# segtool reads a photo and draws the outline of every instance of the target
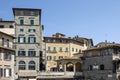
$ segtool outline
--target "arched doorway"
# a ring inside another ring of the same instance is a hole
[[[82,71],[82,66],[80,62],[78,62],[74,65],[76,65],[76,72],[78,72]]]
[[[70,72],[74,71],[74,64],[70,62],[69,61],[66,65],[66,71],[70,71]]]

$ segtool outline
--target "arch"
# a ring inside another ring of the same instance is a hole
[[[82,71],[82,66],[80,62],[78,62],[74,65],[76,65],[76,72],[78,72]]]
[[[19,65],[18,66],[19,70],[25,70],[26,68],[26,63],[23,61],[19,61]]]
[[[30,61],[28,65],[29,66],[29,70],[35,70],[35,66],[36,68],[35,63],[34,61]]]
[[[104,65],[102,63],[100,66],[100,70],[104,70]]]
[[[66,71],[72,71],[70,72],[74,71],[74,64],[72,62],[68,62],[66,65]]]

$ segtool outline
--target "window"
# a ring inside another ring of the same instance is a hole
[[[91,65],[89,65],[88,68],[89,71],[93,70],[93,66]]]
[[[66,52],[68,52],[68,48],[66,48]]]
[[[56,51],[56,47],[53,47],[53,51]]]
[[[48,51],[51,51],[50,48],[51,47],[48,47]]]
[[[20,36],[19,38],[18,36],[18,42],[23,43],[25,42],[25,37],[24,36]]]
[[[13,28],[13,25],[10,25],[9,28]]]
[[[78,52],[78,49],[76,49],[76,52]]]
[[[8,43],[7,39],[2,38],[3,40],[2,39],[2,44],[4,47],[8,47],[9,41]]]
[[[4,46],[4,38],[2,38],[2,46]]]
[[[60,47],[60,52],[62,52],[62,47]]]
[[[36,56],[36,51],[28,51],[28,56],[32,57]]]
[[[0,68],[0,79],[3,75],[3,70],[4,69]]]
[[[5,69],[4,70],[4,77],[10,77],[11,75],[11,69],[7,68]]]
[[[74,52],[74,48],[72,48],[72,52]]]
[[[9,40],[7,38],[7,47],[9,47]]]
[[[60,44],[61,43],[64,41],[60,40]]]
[[[56,56],[55,57],[54,55],[53,60],[56,60]]]
[[[20,25],[23,25],[24,24],[24,20],[22,18],[20,21]]]
[[[18,51],[18,56],[26,56],[26,52],[24,51]]]
[[[56,42],[55,38],[53,41],[54,42]]]
[[[59,59],[62,59],[63,57],[64,56],[59,56]]]
[[[0,25],[0,28],[4,28],[4,25]]]
[[[19,66],[18,64],[19,70],[25,70],[26,69],[26,65],[24,61],[19,61]]]
[[[51,60],[53,58],[51,56],[47,56],[47,60]]]
[[[29,64],[29,70],[35,70],[35,62],[34,61],[30,61]]]
[[[20,32],[23,32],[24,30],[25,29],[20,29]]]
[[[11,60],[11,52],[6,52],[5,50],[4,55],[4,60]]]
[[[100,65],[100,70],[104,70],[104,65],[102,65],[104,64]]]
[[[28,32],[35,32],[37,30],[33,29],[29,29]]]
[[[30,24],[33,25],[34,25],[34,20],[30,20]]]
[[[36,37],[32,36],[28,37],[28,42],[31,43],[35,43],[36,41]]]

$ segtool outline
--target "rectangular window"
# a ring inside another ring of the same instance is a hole
[[[25,37],[24,36],[20,36],[19,38],[18,36],[18,42],[20,43],[24,43],[25,41]]]
[[[66,52],[68,52],[68,48],[66,48]]]
[[[78,49],[76,49],[76,52],[78,52]]]
[[[26,56],[26,52],[24,51],[18,51],[18,56]]]
[[[64,56],[59,56],[59,59],[62,59],[63,57]]]
[[[11,60],[11,54],[12,56],[11,52],[6,52],[5,50],[4,55],[4,60]]]
[[[20,21],[20,25],[24,25],[24,20],[22,18]]]
[[[4,28],[4,25],[0,25],[0,28]]]
[[[23,32],[24,30],[25,29],[20,29],[20,32]]]
[[[50,48],[51,47],[48,47],[48,51],[51,51]]]
[[[53,60],[56,60],[56,56],[55,57],[54,55]]]
[[[33,25],[34,25],[34,20],[30,20],[30,24]]]
[[[53,51],[56,51],[56,47],[53,47]]]
[[[3,75],[3,70],[4,69],[0,68],[0,79]]]
[[[51,60],[53,58],[51,56],[47,56],[47,60]]]
[[[60,47],[60,52],[62,52],[62,47]]]
[[[10,25],[9,28],[14,28],[13,25]]]
[[[72,52],[74,52],[74,48],[72,48]]]
[[[29,29],[28,32],[35,32],[37,30],[33,29]]]
[[[37,56],[36,55],[36,51],[28,51],[28,56],[33,57]]]
[[[28,42],[31,43],[35,43],[36,41],[36,37],[32,36],[28,37]]]
[[[10,77],[11,75],[11,69],[6,68],[5,70],[4,68],[4,77]]]
[[[7,47],[9,47],[9,40],[7,38]]]

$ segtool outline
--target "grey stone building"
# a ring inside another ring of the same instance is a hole
[[[83,56],[84,54],[83,61],[84,59],[83,68],[83,72],[85,79],[86,80],[119,80],[119,78],[120,72],[119,74],[120,66],[120,59],[119,61],[120,57],[119,58],[120,54],[120,44],[111,43],[105,42],[101,42],[103,43],[100,43],[97,45],[89,49],[85,50]]]
[[[34,80],[36,77],[37,71],[40,71],[41,70],[42,48],[42,32],[43,28],[41,24],[41,10],[39,9],[20,8],[13,8],[13,10],[15,21],[15,32],[16,42],[15,40],[16,48],[16,54],[15,58],[16,62],[15,67],[16,74],[18,74],[20,80],[26,80],[30,79]]]

